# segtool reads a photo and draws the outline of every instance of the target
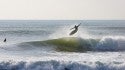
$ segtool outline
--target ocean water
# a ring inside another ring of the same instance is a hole
[[[124,70],[125,68],[125,20],[1,20],[0,23],[0,70]],[[79,25],[77,24],[81,23],[77,33],[71,36],[69,34],[72,30],[69,29],[75,26],[73,25]],[[6,37],[7,41],[3,43],[3,41]],[[79,48],[76,47],[81,47],[79,51]],[[65,40],[62,39],[67,39]]]

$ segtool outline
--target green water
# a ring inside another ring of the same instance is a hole
[[[85,39],[74,37],[64,37],[62,38],[54,39],[42,41],[28,42],[26,42],[35,46],[41,46],[39,47],[46,46],[54,47],[56,51],[61,52],[59,51],[68,52],[79,52],[92,51],[93,49],[93,47],[95,47],[99,41],[99,39]]]

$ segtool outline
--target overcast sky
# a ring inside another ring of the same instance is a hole
[[[11,19],[26,20],[32,19],[37,20],[89,20],[94,19],[99,20],[97,19],[108,20],[106,19],[113,20],[113,19],[120,20],[125,20],[125,0],[0,0],[0,20],[7,19],[8,21],[8,19],[12,20]]]

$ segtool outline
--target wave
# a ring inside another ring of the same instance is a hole
[[[92,46],[95,46],[99,41],[99,39],[85,39],[74,37],[65,37],[63,38],[53,39],[49,40],[41,41],[27,42],[19,44],[18,46],[21,46],[23,44],[24,45],[28,44],[32,46],[39,47],[41,47],[42,48],[47,46],[49,48],[54,48],[54,50],[60,52],[60,51],[67,52],[78,52],[91,51],[92,50]]]
[[[46,30],[1,30],[0,33],[3,34],[12,35],[12,34],[16,36],[21,35],[37,35],[35,34],[41,35],[41,33],[46,34],[52,33]]]
[[[60,51],[67,52],[79,52],[94,51],[125,51],[125,38],[123,37],[104,37],[101,39],[91,39],[93,38],[87,39],[75,37],[64,37],[62,38],[54,39],[42,41],[35,41],[29,42],[25,42],[18,44],[16,44],[16,48],[17,46],[19,50],[23,49],[24,50],[39,49],[41,48],[42,52],[43,50],[46,51],[55,51],[62,52]],[[10,49],[12,48],[10,47],[9,47]]]
[[[89,39],[86,39],[74,37],[65,37],[63,38],[55,39],[43,41],[30,42],[26,42],[31,45],[38,46],[44,45],[45,46],[47,45],[51,47],[52,46],[56,46],[56,51],[62,51],[77,52],[92,51],[125,51],[125,38],[123,37],[104,37],[101,39],[91,39],[93,38]]]
[[[100,50],[103,51],[101,50],[106,51],[125,51],[125,37],[114,37],[108,36],[110,37],[103,37],[99,42],[96,47],[96,49]]]
[[[125,64],[121,62],[113,62],[109,64],[104,63],[97,61],[93,63],[94,62],[88,62],[84,61],[83,63],[73,62],[65,62],[50,60],[52,61],[42,61],[30,62],[26,62],[22,61],[16,62],[11,61],[5,62],[0,62],[0,70],[124,70],[125,68]]]

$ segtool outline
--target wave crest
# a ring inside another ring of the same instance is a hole
[[[125,51],[125,37],[113,37],[109,36],[111,37],[103,37],[98,44],[97,43],[96,49],[103,51]]]

